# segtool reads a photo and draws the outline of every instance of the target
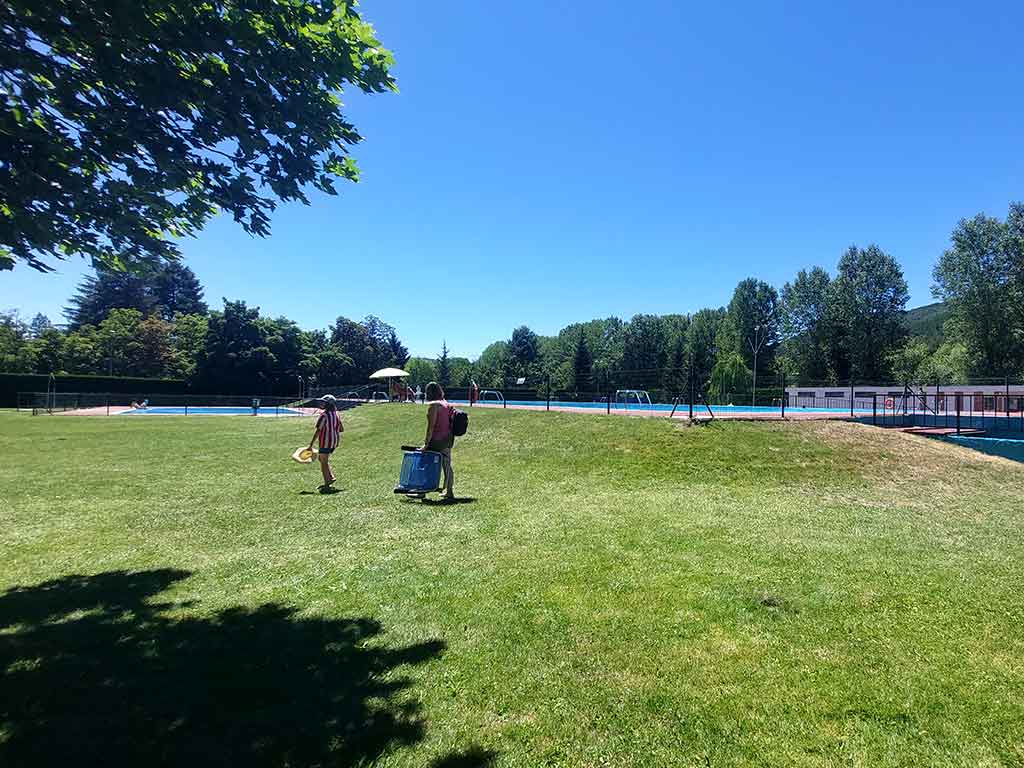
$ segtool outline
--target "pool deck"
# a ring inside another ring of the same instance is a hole
[[[544,405],[508,405],[507,410],[552,411],[574,413],[609,415],[607,410],[603,408],[576,407],[570,404],[553,402],[549,409]],[[740,420],[781,420],[781,409],[773,409],[765,411],[717,411],[713,419]],[[786,408],[785,420],[850,419],[849,413],[814,411],[797,408]],[[612,407],[610,415],[649,418],[670,418],[671,411],[638,408],[625,409]],[[706,409],[694,407],[694,421],[708,421],[712,420]],[[679,407],[672,418],[676,420],[689,420],[689,405]],[[464,406],[470,408],[503,409],[503,405],[499,403],[478,403],[473,406]]]
[[[124,415],[134,411],[130,407],[118,406],[112,406],[109,410],[104,406],[64,411],[58,411],[53,415],[92,416],[108,416]],[[307,408],[289,407],[289,413],[283,414],[275,414],[273,407],[263,407],[257,416],[265,418],[279,418],[294,417],[296,412],[304,416],[308,416],[318,413],[317,409]],[[250,413],[227,414],[219,413],[189,412],[187,416],[250,416]],[[187,414],[171,414],[155,412],[151,414],[139,414],[142,415],[165,416],[185,415]]]
[[[738,411],[734,412],[720,411],[715,413],[715,419],[732,420],[780,420],[780,411],[774,409],[769,411]],[[832,412],[813,411],[795,408],[786,410],[785,420],[850,419],[848,414]],[[54,415],[92,416],[125,415],[133,409],[124,406],[110,407],[101,406],[58,412]],[[610,415],[640,418],[669,418],[670,411],[635,408],[612,408]],[[594,415],[608,415],[607,409],[579,407],[564,403],[551,403],[550,411]],[[509,405],[506,410],[533,411],[544,411],[550,410],[545,405]],[[702,422],[712,420],[705,409],[694,408],[694,421]],[[461,406],[470,409],[482,408],[493,409],[504,409],[500,403],[477,403],[473,406]],[[672,418],[676,420],[689,420],[689,407],[680,407]],[[282,418],[293,414],[276,415],[271,408],[261,409],[260,417]],[[317,409],[292,407],[290,411],[299,411],[304,417],[318,414]],[[216,414],[196,412],[187,416],[245,416],[250,414]],[[185,414],[165,414],[153,413],[158,416],[179,415]]]

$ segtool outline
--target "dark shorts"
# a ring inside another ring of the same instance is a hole
[[[453,445],[453,441],[450,436],[437,440],[433,440],[427,445],[427,450],[438,452],[449,456]]]
[[[336,448],[324,448],[322,447],[318,449],[318,454],[324,455],[328,455],[334,452]]]

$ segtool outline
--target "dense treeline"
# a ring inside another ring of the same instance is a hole
[[[935,268],[933,293],[945,303],[929,314],[948,319],[912,333],[907,321],[908,289],[899,263],[877,246],[851,247],[840,258],[834,274],[820,265],[801,271],[779,291],[754,277],[739,282],[727,307],[702,309],[690,315],[637,315],[627,322],[615,317],[568,325],[555,336],[539,336],[526,326],[515,329],[509,339],[490,344],[473,364],[464,361],[452,383],[462,385],[472,376],[483,387],[502,387],[522,378],[534,386],[550,382],[553,390],[583,393],[601,392],[611,378],[620,386],[635,386],[670,393],[684,392],[691,369],[697,388],[716,397],[749,391],[757,377],[785,374],[794,383],[896,382],[913,384],[987,378],[1024,378],[1024,204],[1012,204],[1005,220],[980,215],[960,221]],[[413,359],[413,384],[438,376],[436,361]]]
[[[390,365],[405,365],[409,354],[394,328],[373,315],[360,322],[341,317],[325,330],[306,331],[289,319],[264,317],[243,301],[224,301],[223,309],[209,312],[198,280],[189,268],[173,263],[163,269],[136,275],[102,270],[82,283],[66,311],[69,322],[65,330],[57,327],[41,314],[26,323],[13,313],[0,316],[0,371],[107,375],[155,378],[182,378],[191,382],[194,390],[210,393],[293,393],[303,387],[364,381],[371,371]]]
[[[852,246],[840,260],[835,278],[822,268],[802,271],[780,291],[755,277],[739,282],[727,307],[702,309],[692,314],[636,315],[627,322],[615,317],[566,326],[557,336],[539,336],[526,326],[515,329],[509,340],[495,342],[486,348],[470,370],[482,387],[500,387],[520,378],[536,384],[550,380],[553,390],[587,393],[603,392],[607,382],[669,393],[685,393],[691,372],[697,388],[716,397],[750,391],[755,377],[773,377],[783,370],[795,380],[811,381],[882,380],[891,376],[891,356],[901,348],[907,334],[903,321],[909,292],[898,263],[874,245],[862,250]],[[423,362],[426,374],[432,373],[427,360]]]
[[[326,329],[307,331],[288,319],[261,317],[258,308],[226,299],[222,310],[208,311],[199,282],[189,268],[175,264],[140,274],[103,271],[85,280],[69,303],[67,329],[59,329],[41,314],[27,323],[14,314],[0,315],[0,371],[186,378],[203,392],[294,392],[300,378],[314,386],[361,383],[377,367],[407,367],[414,387],[433,379],[461,388],[474,379],[484,388],[504,388],[516,382],[584,395],[603,391],[608,382],[669,393],[684,393],[692,376],[697,388],[714,396],[750,391],[753,382],[785,372],[791,382],[930,382],[1024,375],[1024,204],[1013,204],[1005,221],[980,215],[960,221],[934,270],[934,294],[945,303],[930,315],[949,318],[913,335],[907,327],[908,289],[898,262],[875,245],[848,248],[832,272],[820,266],[802,270],[779,290],[754,277],[740,281],[726,307],[701,309],[691,314],[637,315],[627,321],[614,317],[571,324],[553,336],[540,336],[524,325],[485,348],[476,360],[450,356],[443,340],[438,358],[410,358],[395,329],[373,315],[360,322],[340,317]]]

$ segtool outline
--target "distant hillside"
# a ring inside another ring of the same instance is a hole
[[[944,341],[944,324],[951,314],[948,306],[941,302],[937,302],[909,310],[905,315],[904,322],[908,330],[912,336],[921,337],[926,339],[936,347]]]

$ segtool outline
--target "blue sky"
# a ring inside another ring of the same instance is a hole
[[[414,354],[436,355],[444,338],[455,354],[471,356],[521,323],[548,334],[570,322],[615,314],[685,312],[726,303],[737,280],[754,275],[780,286],[800,268],[817,264],[832,270],[847,245],[875,242],[902,262],[914,305],[930,302],[930,272],[957,220],[980,211],[1004,217],[1009,201],[1024,198],[1024,48],[1018,39],[1024,19],[1022,3],[776,3],[584,2],[502,3],[363,0],[362,10],[397,57],[398,95],[346,95],[347,113],[367,139],[356,150],[364,181],[343,187],[341,196],[278,209],[269,240],[252,239],[221,217],[182,249],[216,307],[222,297],[245,299],[268,314],[289,316],[307,328],[324,327],[336,317],[375,314],[395,325]],[[51,277],[23,268],[0,276],[0,307],[56,316],[85,269],[73,260]]]

